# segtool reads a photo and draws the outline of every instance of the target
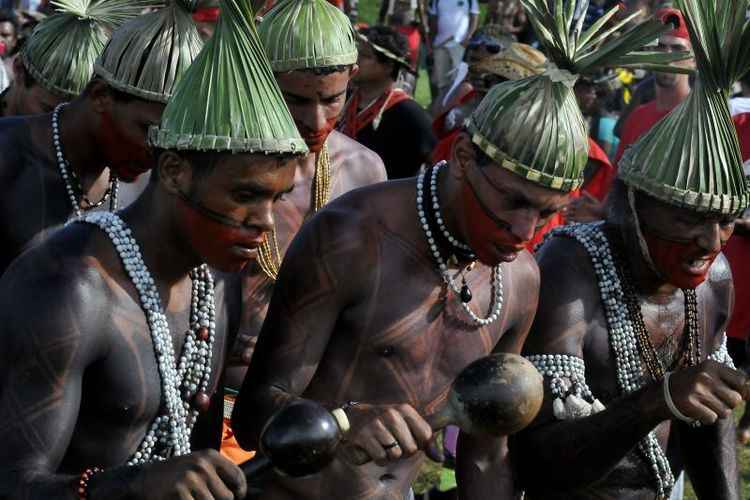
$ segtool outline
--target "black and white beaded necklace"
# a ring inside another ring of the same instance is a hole
[[[474,265],[473,261],[462,273],[462,287],[458,287],[450,273],[447,263],[440,252],[440,243],[452,249],[452,261],[458,256],[467,260],[475,261],[476,257],[470,247],[458,240],[449,233],[440,213],[440,205],[438,195],[438,172],[446,162],[441,162],[420,174],[417,180],[417,214],[432,254],[438,266],[441,275],[446,285],[459,297],[461,305],[475,326],[488,326],[499,319],[504,300],[503,293],[503,266],[499,264],[492,269],[491,285],[493,293],[488,314],[485,318],[481,318],[475,314],[469,306],[472,299],[472,295],[465,278],[465,273],[471,270]],[[429,193],[425,192],[425,179],[429,173],[430,187]]]
[[[109,187],[98,202],[92,202],[86,196],[81,185],[80,181],[75,173],[72,169],[68,170],[69,164],[64,156],[61,141],[61,136],[59,120],[59,115],[62,108],[67,104],[62,102],[54,110],[52,114],[52,129],[56,160],[60,174],[65,184],[67,194],[71,203],[75,217],[80,218],[83,212],[95,209],[104,204],[108,198],[110,201],[110,211],[114,212],[117,208],[119,183],[116,177],[110,172]]]

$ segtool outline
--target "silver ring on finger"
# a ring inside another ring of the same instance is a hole
[[[397,441],[393,441],[395,442],[385,445],[383,445],[383,449],[385,450],[389,450],[395,448],[400,447],[400,445]]]

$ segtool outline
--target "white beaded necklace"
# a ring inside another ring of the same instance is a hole
[[[213,348],[215,337],[214,279],[205,263],[191,271],[192,287],[190,326],[185,338],[179,363],[176,363],[172,337],[166,317],[162,309],[158,292],[154,281],[143,260],[139,247],[130,230],[116,214],[108,212],[96,212],[88,215],[81,220],[98,226],[108,235],[116,249],[125,269],[137,290],[148,323],[161,380],[161,388],[165,412],[156,417],[133,456],[127,461],[128,465],[136,465],[154,461],[165,460],[172,456],[186,455],[191,452],[190,438],[198,413],[191,403],[203,401],[208,404],[207,388],[210,377]]]
[[[602,229],[603,222],[591,224],[576,224],[555,229],[550,235],[565,236],[575,239],[585,248],[591,259],[597,278],[601,299],[608,325],[610,346],[615,355],[618,385],[623,394],[629,394],[643,387],[646,381],[643,375],[644,368],[639,352],[634,325],[629,315],[625,300],[625,296],[608,240]],[[656,480],[658,499],[668,499],[674,484],[674,476],[667,458],[656,437],[655,431],[651,431],[639,444],[639,448],[648,461]]]
[[[444,222],[440,211],[437,184],[438,176],[440,169],[447,165],[447,162],[441,161],[433,167],[430,183],[430,188],[435,216],[438,227],[445,239],[449,241],[451,245],[464,251],[473,254],[471,247],[455,238],[448,230]]]
[[[424,183],[426,172],[422,172],[419,176],[417,182],[417,210],[418,218],[424,232],[432,254],[439,268],[443,280],[457,296],[461,296],[461,290],[455,282],[448,269],[446,262],[441,255],[428,221],[423,205],[425,200]],[[470,318],[473,325],[478,326],[488,326],[499,319],[504,300],[503,293],[503,272],[502,265],[498,265],[493,268],[491,284],[493,292],[493,297],[490,304],[490,310],[486,318],[480,318],[472,311],[467,302],[460,300],[461,305]],[[431,184],[435,184],[431,191],[430,203],[434,209],[435,213],[440,215],[440,208],[437,196],[437,174],[440,164],[432,168]],[[443,223],[440,230],[446,235],[458,243],[447,231]],[[436,220],[442,221],[442,217],[436,215]]]
[[[65,184],[66,190],[74,212],[74,217],[80,218],[83,212],[81,208],[81,202],[76,195],[74,187],[68,171],[68,163],[64,156],[61,143],[59,120],[59,114],[62,108],[67,103],[62,103],[56,106],[52,114],[52,121],[53,143],[55,150],[56,158],[60,174]],[[81,191],[83,199],[89,204],[84,210],[89,210],[100,206],[109,196],[110,200],[110,211],[117,211],[117,203],[119,183],[110,170],[110,185],[107,191],[99,202],[95,203],[88,202],[79,183],[78,189]]]

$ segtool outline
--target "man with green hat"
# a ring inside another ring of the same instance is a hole
[[[0,355],[0,408],[3,418],[0,428],[0,497],[54,500],[78,498],[166,500],[171,499],[245,498],[247,481],[239,468],[210,448],[219,448],[221,417],[220,376],[239,320],[239,289],[228,279],[254,258],[262,239],[273,227],[273,203],[292,189],[297,157],[308,153],[278,88],[254,26],[252,13],[244,0],[222,0],[222,15],[215,35],[181,79],[164,112],[160,124],[149,131],[150,144],[157,150],[158,165],[145,192],[121,213],[95,212],[74,221],[16,260],[0,281],[3,348]],[[208,266],[230,274],[214,275]]]
[[[731,274],[721,250],[733,232],[734,220],[750,203],[738,142],[727,104],[730,87],[750,66],[745,0],[727,0],[719,10],[712,0],[681,0],[676,3],[685,15],[699,72],[695,87],[686,100],[624,153],[605,222],[559,228],[538,253],[541,276],[541,294],[536,318],[524,350],[548,381],[547,404],[532,425],[511,442],[512,457],[529,499],[668,498],[683,465],[699,499],[740,499],[732,409],[750,396],[745,373],[735,370],[727,352],[725,330],[735,302]]]
[[[81,10],[78,2],[63,1],[52,3],[57,9],[55,13],[38,24],[12,64],[13,82],[0,96],[0,117],[38,114],[51,112],[59,103],[71,100],[79,95],[92,76],[94,63],[107,41],[112,30],[127,17],[138,15],[143,3],[136,8],[130,8],[123,1],[104,0],[99,6]]]
[[[573,93],[571,71],[588,70],[604,62],[619,65],[638,60],[630,52],[656,37],[664,27],[653,21],[599,47],[601,27],[581,35],[572,25],[574,9],[559,10],[561,33],[545,38],[553,62],[543,74],[494,86],[471,116],[467,129],[455,143],[450,161],[433,166],[418,177],[377,184],[350,193],[328,204],[303,226],[286,254],[261,334],[233,413],[233,428],[241,445],[254,446],[266,420],[286,403],[300,397],[320,401],[349,423],[345,449],[351,446],[361,447],[374,462],[357,468],[340,458],[316,477],[299,479],[273,477],[263,499],[307,499],[404,498],[420,467],[433,432],[425,418],[442,409],[451,381],[471,362],[492,352],[520,352],[534,315],[539,291],[537,266],[523,244],[567,202],[569,192],[580,185],[587,158],[587,133]],[[462,499],[512,498],[514,488],[505,439],[461,435],[458,446],[457,469]],[[536,24],[541,37],[546,34],[541,23],[552,17],[544,0],[531,13],[545,19]]]
[[[358,72],[356,37],[350,21],[344,13],[326,0],[282,0],[264,16],[258,30],[283,95],[297,126],[311,153],[299,161],[295,181],[295,190],[277,205],[274,216],[275,229],[261,246],[257,263],[247,268],[244,278],[243,340],[253,341],[259,333],[283,256],[302,223],[330,201],[353,189],[386,180],[385,168],[378,155],[334,129],[345,102],[349,79]],[[237,366],[230,370],[227,381],[228,387],[239,391],[252,349],[243,347],[247,341],[238,346]],[[229,429],[225,449],[236,444]],[[228,414],[231,414],[231,399],[231,395],[228,399]]]
[[[130,184],[155,164],[146,142],[147,128],[158,121],[175,84],[201,49],[202,42],[189,15],[195,0],[176,0],[165,8],[143,16],[138,16],[146,1],[108,0],[92,3],[88,0],[61,0],[55,4],[67,10],[40,23],[23,52],[25,59],[47,65],[39,69],[26,62],[30,75],[58,89],[69,89],[67,98],[76,98],[69,104],[58,104],[51,113],[0,120],[0,173],[6,181],[1,188],[4,246],[0,256],[0,272],[33,240],[43,237],[47,231],[86,211],[107,205],[114,210],[119,202],[124,206],[133,201],[146,183],[131,185],[120,190],[118,179]],[[109,28],[119,24],[109,43]]]

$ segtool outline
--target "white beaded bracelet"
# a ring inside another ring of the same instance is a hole
[[[669,380],[673,372],[666,372],[663,381],[663,392],[666,403],[670,411],[675,418],[687,423],[693,427],[698,427],[702,424],[699,420],[690,418],[682,413],[676,406],[671,396],[669,384]]]

